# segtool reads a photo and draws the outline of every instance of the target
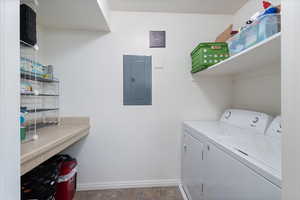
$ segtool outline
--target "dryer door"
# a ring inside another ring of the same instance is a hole
[[[185,131],[183,135],[182,150],[182,177],[183,187],[189,199],[190,200],[204,200],[203,193],[204,170],[203,152],[204,148],[204,144],[190,135],[186,132]]]

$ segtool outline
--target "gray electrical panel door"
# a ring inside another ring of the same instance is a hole
[[[152,61],[151,56],[140,56],[124,55],[123,58],[123,105],[152,105]]]

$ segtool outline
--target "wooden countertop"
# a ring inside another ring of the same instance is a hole
[[[61,125],[39,129],[38,131],[39,135],[39,139],[34,141],[26,142],[28,143],[21,144],[21,175],[26,173],[48,159],[55,155],[59,153],[71,145],[82,139],[84,137],[88,135],[90,127],[89,120],[88,118],[63,118]]]

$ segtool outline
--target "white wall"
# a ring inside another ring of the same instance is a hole
[[[113,12],[111,17],[112,33],[104,34],[84,32],[47,30],[43,35],[47,46],[46,53],[46,62],[54,64],[57,74],[61,80],[61,106],[63,115],[78,116],[86,115],[91,117],[91,133],[86,140],[73,147],[70,151],[78,157],[80,165],[79,183],[83,189],[92,188],[100,188],[118,186],[168,184],[178,181],[180,174],[180,165],[179,160],[181,124],[183,120],[217,119],[222,111],[231,105],[231,80],[225,78],[193,80],[190,73],[191,67],[190,53],[198,43],[213,40],[232,20],[232,16],[218,16],[178,14],[138,13]],[[153,106],[122,106],[122,54],[153,55]],[[167,30],[167,49],[149,49],[148,39],[150,30]]]
[[[283,83],[283,130],[284,128],[283,140],[283,200],[293,200],[300,199],[300,192],[299,188],[300,172],[299,174],[300,164],[299,156],[300,152],[300,136],[299,132],[300,112],[300,108],[299,104],[300,100],[300,81],[299,83],[300,71],[299,55],[300,49],[299,43],[300,21],[300,0],[284,0],[283,3],[284,10],[283,17],[283,25],[282,58],[283,73],[282,71]]]
[[[275,65],[271,67],[267,66],[261,66],[261,69],[254,72],[250,72],[241,76],[234,77],[233,92],[233,107],[237,108],[253,110],[261,112],[265,112],[272,115],[277,115],[281,114],[281,76],[279,63]],[[262,0],[250,0],[247,4],[238,11],[234,16],[234,24],[238,27],[245,23],[249,17],[262,8]],[[280,5],[280,0],[272,0],[273,5]]]
[[[20,80],[19,69],[19,52],[20,48],[19,41],[19,0],[0,0],[0,25],[1,29],[0,34],[0,107],[0,133],[1,137],[0,142],[0,169],[1,173],[0,178],[0,200],[16,200],[20,199],[20,140],[19,117],[19,84]]]
[[[269,67],[262,67],[259,71],[252,72],[234,77],[233,88],[233,107],[238,108],[251,110],[268,113],[274,116],[281,114],[281,77],[280,68],[279,64]]]

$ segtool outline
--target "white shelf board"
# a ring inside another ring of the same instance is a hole
[[[204,70],[194,74],[196,76],[215,76],[236,75],[241,74],[241,73],[253,71],[263,67],[273,67],[273,64],[276,64],[276,66],[280,66],[281,58],[281,33],[279,33],[251,47],[240,53],[233,56],[228,59],[223,61]]]
[[[106,8],[101,4],[104,2],[97,0],[39,0],[38,14],[37,17],[38,24],[42,26],[47,28],[60,29],[83,30],[92,31],[100,31],[109,32],[110,30],[109,22]]]

